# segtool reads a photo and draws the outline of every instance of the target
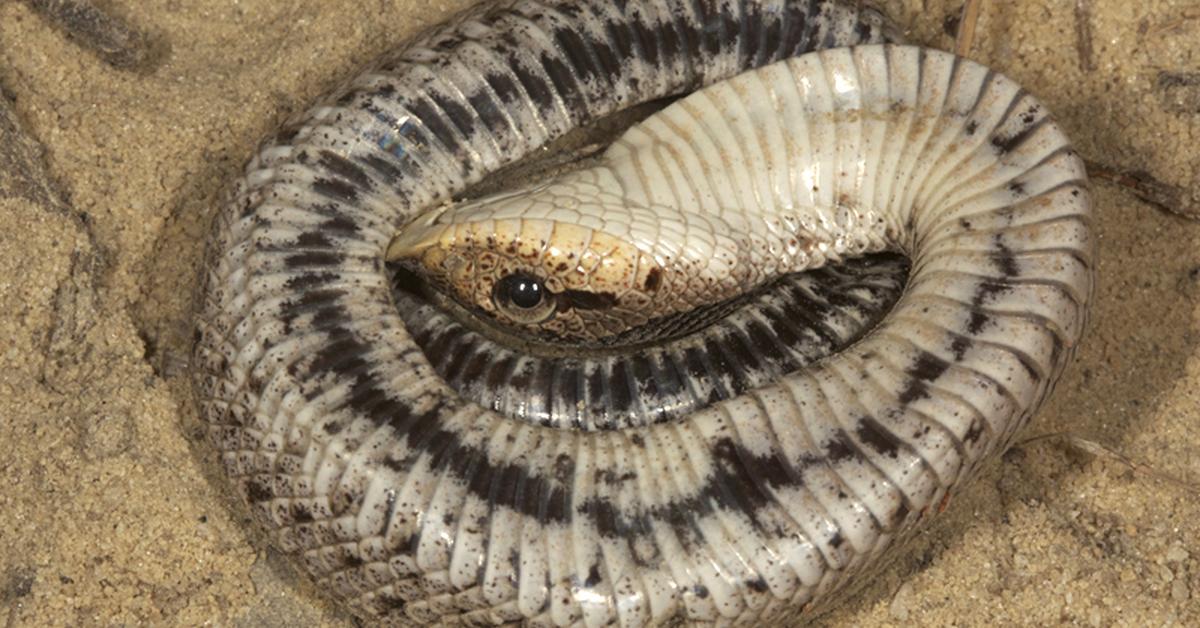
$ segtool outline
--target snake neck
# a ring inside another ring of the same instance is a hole
[[[729,158],[729,147],[689,142],[682,147],[655,136],[631,146],[630,136],[640,139],[648,135],[643,127],[636,127],[612,147],[597,166],[563,176],[558,185],[572,190],[612,215],[628,215],[633,225],[622,232],[649,257],[670,263],[680,275],[693,274],[712,282],[716,287],[692,305],[711,303],[745,294],[790,273],[802,272],[875,252],[907,252],[911,246],[899,235],[905,232],[898,215],[868,207],[857,197],[844,191],[831,200],[791,195],[774,198],[752,190],[743,195],[740,187],[773,187],[769,172],[748,172]],[[819,167],[797,168],[794,179],[812,181]]]

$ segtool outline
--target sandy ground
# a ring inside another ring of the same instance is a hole
[[[138,73],[114,70],[73,44],[18,2],[0,3],[0,79],[30,135],[45,145],[48,166],[74,211],[59,212],[0,187],[0,618],[7,626],[226,625],[246,626],[351,625],[352,621],[325,602],[256,536],[213,468],[211,453],[201,445],[186,385],[187,310],[205,229],[221,188],[236,174],[260,138],[344,76],[409,33],[463,6],[465,2],[325,0],[113,0],[106,4],[149,33],[165,53],[158,65]],[[1200,625],[1200,224],[1147,205],[1113,183],[1096,182],[1101,284],[1089,334],[1065,380],[1026,436],[1067,432],[1123,456],[1088,454],[1062,437],[1026,441],[997,462],[872,584],[826,620],[832,625],[1132,625]],[[1069,0],[987,1],[972,56],[1007,72],[1050,105],[1087,158],[1115,170],[1142,170],[1182,190],[1176,201],[1191,207],[1200,160],[1200,2],[1090,0],[1090,55],[1077,34],[1076,2]],[[894,0],[883,4],[916,40],[946,49],[961,0]]]

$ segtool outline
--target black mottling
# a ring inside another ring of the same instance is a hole
[[[371,179],[361,167],[344,157],[328,149],[324,149],[320,153],[318,164],[328,171],[342,178],[346,181],[364,190],[370,190],[372,186]]]
[[[365,165],[379,174],[387,181],[393,182],[393,185],[402,178],[402,171],[399,166],[390,159],[373,153],[360,156],[359,159]]]
[[[524,88],[530,99],[545,116],[552,113],[556,106],[554,98],[554,91],[548,83],[531,69],[525,66],[524,62],[517,58],[510,58],[509,63],[516,78]]]
[[[247,500],[253,503],[259,503],[270,500],[274,497],[274,492],[271,490],[259,480],[257,478],[246,480],[243,485],[243,490]]]
[[[982,421],[976,418],[972,423],[968,430],[963,437],[964,442],[969,443],[973,443],[977,442],[984,432],[984,426]]]
[[[754,350],[759,352],[765,357],[778,365],[779,372],[786,373],[793,371],[799,366],[793,359],[791,354],[784,351],[784,347],[794,343],[790,343],[783,337],[783,332],[777,330],[777,334],[773,335],[763,324],[756,320],[751,320],[746,327],[746,334]],[[794,342],[795,338],[793,334],[791,337]]]
[[[313,251],[303,251],[287,256],[284,261],[285,265],[290,269],[310,267],[318,267],[335,266],[344,262],[345,258],[344,254],[333,250],[315,250]]]
[[[662,60],[664,64],[672,63],[680,57],[680,53],[686,47],[690,48],[691,44],[695,41],[695,37],[690,37],[691,41],[685,43],[691,34],[686,27],[677,28],[672,28],[671,25],[665,25],[657,34],[661,47]],[[695,58],[699,55],[693,53],[690,58]]]
[[[604,29],[608,39],[612,45],[610,49],[617,59],[629,59],[634,57],[634,52],[632,35],[626,22],[618,20],[605,20]],[[614,71],[613,76],[617,76]]]
[[[312,359],[308,364],[308,373],[312,375],[327,374],[342,376],[356,372],[367,365],[364,356],[368,354],[370,348],[355,338],[346,337],[325,345],[314,353]],[[303,362],[295,362],[288,369],[298,369]],[[383,389],[383,385],[376,388]]]
[[[339,215],[331,218],[321,223],[319,227],[322,231],[339,233],[349,235],[358,233],[360,227],[354,220],[349,217],[343,215]]]
[[[633,30],[640,48],[642,51],[644,60],[650,67],[657,67],[659,63],[660,53],[658,45],[661,40],[653,30],[649,29],[643,20],[637,20],[632,23]]]
[[[307,293],[317,290],[338,279],[339,275],[335,273],[326,271],[318,272],[306,272],[294,275],[288,278],[284,285],[286,290],[306,293],[302,297],[307,295]]]
[[[736,448],[727,453],[734,454],[750,475],[771,488],[791,488],[803,485],[803,481],[798,469],[788,462],[781,453],[753,454],[741,448]],[[808,461],[801,461],[805,464],[817,464],[816,459]]]
[[[765,354],[751,345],[747,339],[740,333],[733,332],[724,338],[722,343],[726,350],[741,366],[736,369],[739,373],[760,372],[764,371],[767,367],[764,363]],[[744,386],[749,387],[750,382],[746,381]]]
[[[619,416],[628,416],[634,413],[631,383],[626,361],[621,360],[614,363],[609,376],[609,389],[610,411]]]
[[[609,385],[608,379],[603,368],[594,368],[587,373],[586,387],[586,404],[596,416],[593,422],[601,426],[608,426],[610,422],[610,415],[606,401],[607,389]]]
[[[907,405],[919,399],[928,398],[927,384],[937,380],[948,368],[950,363],[926,351],[922,351],[915,362],[906,370],[909,380],[899,398],[901,404]]]
[[[293,503],[291,510],[291,515],[294,522],[299,523],[308,523],[314,521],[314,518],[310,508],[306,505],[301,503]]]
[[[313,181],[312,187],[313,191],[318,194],[336,201],[347,203],[355,203],[358,199],[359,190],[353,184],[343,180],[328,178],[318,178]]]
[[[475,121],[471,108],[448,96],[437,92],[431,92],[429,97],[436,106],[444,113],[446,117],[460,132],[465,137],[473,137]]]
[[[396,84],[384,82],[371,92],[371,96],[379,98],[383,100],[391,100],[397,92]]]
[[[627,367],[633,388],[641,399],[661,399],[663,395],[659,388],[657,379],[647,357],[641,353],[627,360]],[[661,415],[666,411],[662,409],[656,409],[652,406],[646,409],[648,414],[657,414]]]
[[[724,393],[726,397],[734,397],[748,389],[749,385],[746,379],[746,373],[738,367],[737,363],[730,353],[726,343],[716,338],[707,338],[704,343],[704,350],[716,373],[726,376],[725,378],[715,377],[713,382],[715,386],[724,388],[727,382],[728,390]]]
[[[470,154],[467,146],[463,144],[452,128],[442,116],[431,100],[424,98],[415,99],[409,105],[411,111],[439,142],[455,157],[458,163],[468,163]]]
[[[521,97],[520,88],[510,75],[503,73],[490,73],[485,76],[485,80],[496,94],[498,99],[507,106],[515,106],[519,101]]]
[[[452,379],[465,385],[478,381],[484,376],[485,370],[489,363],[492,357],[487,351],[482,350],[473,352],[469,360],[457,372],[451,373],[447,370],[447,379]]]
[[[588,44],[573,28],[560,28],[553,31],[553,36],[555,41],[579,79],[585,82],[600,76],[599,70],[594,66],[587,50]]]
[[[346,294],[345,290],[321,288],[320,282],[316,280],[321,274],[306,273],[289,279],[289,287],[303,290],[296,299],[286,302],[281,306],[280,319],[285,325],[291,325],[302,315],[316,312],[322,309],[331,308],[336,308],[336,302]],[[292,286],[293,280],[297,284]]]
[[[505,114],[505,109],[499,106],[488,90],[480,89],[468,95],[468,102],[470,106],[484,123],[490,133],[494,136],[502,136],[510,130],[510,123]]]
[[[526,363],[512,372],[509,379],[509,385],[514,388],[519,390],[528,388],[532,375],[532,369],[533,367],[531,363]]]
[[[959,336],[954,339],[951,345],[951,350],[955,357],[955,362],[962,361],[966,352],[972,345],[972,341],[966,337]]]
[[[995,251],[991,255],[992,261],[997,265],[1004,276],[1009,277],[1019,276],[1020,272],[1016,258],[1011,249],[1004,243],[1002,234],[997,234],[994,238]]]
[[[859,419],[856,430],[857,435],[861,441],[882,455],[894,458],[898,457],[901,444],[899,440],[881,425],[875,417],[865,416]]]
[[[1008,136],[997,134],[991,138],[991,144],[997,151],[1001,155],[1009,153],[1017,148],[1033,135],[1036,130],[1042,126],[1038,121],[1031,124],[1027,124],[1018,131]]]
[[[832,463],[843,461],[854,457],[856,452],[845,432],[838,430],[833,438],[824,444],[824,450],[827,460]]]
[[[302,233],[298,236],[295,243],[299,247],[332,248],[333,243],[326,234],[316,231]]]
[[[380,606],[385,610],[394,611],[398,613],[403,612],[407,605],[407,601],[400,597],[383,594],[385,595],[380,595],[375,598]]]
[[[600,497],[596,497],[581,503],[579,507],[579,514],[585,517],[594,524],[598,535],[603,538],[618,538],[625,528],[620,521],[621,517],[612,503]]]
[[[588,574],[583,583],[583,587],[592,588],[602,582],[602,577],[599,571],[599,568],[597,564],[592,564],[588,571]]]
[[[968,322],[968,333],[972,335],[978,335],[991,320],[989,315],[979,310],[972,310]]]
[[[745,457],[749,455],[729,439],[720,439],[712,447],[713,458],[720,468],[716,481],[707,482],[706,491],[710,492],[720,506],[728,510],[742,513],[753,518],[753,514],[772,501],[771,496],[759,488],[758,480],[745,463]]]
[[[447,355],[448,359],[445,364],[444,368],[446,372],[451,373],[461,372],[465,361],[474,353],[478,345],[479,341],[478,337],[467,335],[456,334],[455,340],[460,341],[451,348],[447,349],[445,353],[440,355]]]
[[[512,355],[507,355],[500,360],[492,363],[492,367],[489,370],[485,384],[486,388],[492,390],[499,390],[506,382],[506,377],[511,369],[515,359]],[[430,354],[430,349],[426,347],[426,353]]]

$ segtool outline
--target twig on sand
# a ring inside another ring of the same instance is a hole
[[[148,39],[144,34],[132,28],[119,18],[99,9],[89,0],[24,0],[29,7],[73,38],[82,46],[92,51],[108,64],[120,69],[135,69],[148,65],[152,54]]]
[[[1134,474],[1166,482],[1177,487],[1190,494],[1200,496],[1200,486],[1160,471],[1149,465],[1132,459],[1092,439],[1087,438],[1075,432],[1066,431],[1050,433],[1033,436],[1019,441],[1016,445],[1021,446],[1045,440],[1059,441],[1070,449],[1093,456],[1118,463],[1130,469]]]
[[[43,352],[45,357],[39,381],[52,390],[72,371],[63,365],[79,364],[90,347],[85,338],[95,322],[99,301],[98,283],[105,267],[103,249],[96,243],[87,214],[76,211],[54,180],[47,166],[44,147],[27,132],[0,85],[0,203],[16,200],[27,202],[36,211],[43,211],[68,217],[85,236],[72,252],[69,275],[60,283],[55,292],[49,332]]]
[[[1144,28],[1139,26],[1138,32],[1140,37],[1150,40],[1170,35],[1176,35],[1188,30],[1189,23],[1200,18],[1200,10],[1194,6],[1185,6],[1173,12],[1173,16],[1165,21],[1152,26],[1147,24]]]
[[[46,209],[79,218],[64,200],[64,196],[46,169],[43,146],[27,133],[11,103],[8,93],[0,85],[0,198],[20,198]]]
[[[1188,204],[1188,196],[1185,190],[1179,186],[1164,182],[1144,171],[1138,170],[1125,171],[1091,160],[1086,160],[1085,164],[1089,175],[1095,178],[1117,184],[1130,192],[1139,199],[1161,210],[1193,220],[1200,220],[1200,207]]]
[[[1094,54],[1091,20],[1091,0],[1076,0],[1074,10],[1076,38],[1076,48],[1081,70],[1086,73],[1096,70]]]
[[[974,38],[976,24],[978,19],[982,2],[979,0],[967,0],[963,7],[955,48],[955,52],[958,56],[965,57],[969,55]]]

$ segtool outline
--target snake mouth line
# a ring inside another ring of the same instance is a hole
[[[866,336],[892,309],[906,285],[909,267],[908,259],[896,254],[875,254],[817,270],[786,275],[754,291],[696,313],[657,322],[652,334],[604,346],[585,346],[556,343],[512,334],[424,283],[417,275],[397,265],[389,266],[395,305],[416,343],[439,375],[463,397],[508,417],[548,426],[590,430],[614,430],[669,421],[775,380],[845,348]]]

